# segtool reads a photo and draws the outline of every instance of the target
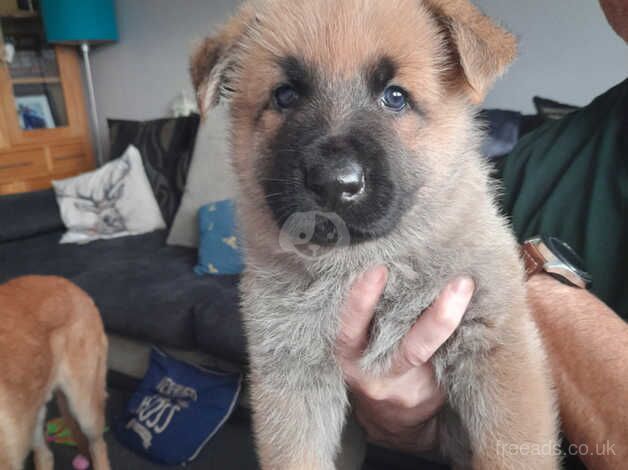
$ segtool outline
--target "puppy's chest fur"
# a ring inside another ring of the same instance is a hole
[[[370,331],[370,340],[362,360],[362,367],[376,374],[384,374],[389,367],[391,359],[401,340],[424,310],[432,304],[448,281],[461,274],[467,274],[474,278],[477,289],[461,325],[433,360],[437,375],[442,380],[448,367],[463,356],[470,356],[487,351],[500,340],[499,326],[511,310],[508,305],[523,299],[517,274],[517,261],[514,251],[500,253],[487,264],[486,251],[495,251],[493,247],[485,246],[458,252],[453,257],[450,252],[434,253],[426,261],[411,255],[382,262],[388,266],[389,276],[385,291],[377,307]],[[341,311],[355,276],[348,272],[336,272],[312,278],[305,275],[300,278],[294,273],[271,272],[257,269],[246,273],[242,284],[244,313],[252,362],[260,367],[271,366],[311,373],[313,378],[318,374],[337,370],[333,350],[340,326]],[[498,278],[500,269],[511,269],[513,265],[515,269],[502,282]],[[483,263],[473,263],[473,259],[485,259]]]

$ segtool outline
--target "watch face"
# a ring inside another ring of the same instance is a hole
[[[591,282],[591,277],[585,270],[583,261],[568,244],[555,237],[547,236],[543,236],[542,241],[552,253],[564,263],[575,271],[587,284]]]

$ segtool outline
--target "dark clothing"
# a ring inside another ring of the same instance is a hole
[[[586,270],[593,275],[592,292],[628,321],[628,176],[628,79],[594,100],[591,104],[558,121],[547,124],[524,137],[504,161],[501,173],[504,189],[502,204],[504,211],[511,216],[513,227],[520,241],[538,235],[553,235],[566,242],[583,258]]]

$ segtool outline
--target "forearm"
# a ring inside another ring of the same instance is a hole
[[[628,325],[603,303],[586,291],[565,286],[547,275],[536,275],[528,283],[529,301],[533,314],[542,334],[547,348],[559,398],[560,411],[564,432],[571,443],[588,445],[589,454],[581,456],[589,468],[596,469],[618,468],[628,457],[628,445],[625,440],[628,424]],[[602,445],[607,442],[615,445],[606,451],[607,455],[590,455],[603,452]]]

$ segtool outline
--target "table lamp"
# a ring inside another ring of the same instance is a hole
[[[40,0],[41,12],[43,19],[47,41],[54,44],[79,45],[82,52],[85,66],[88,91],[96,145],[98,165],[103,165],[104,157],[100,140],[99,125],[91,67],[89,57],[90,45],[100,44],[118,41],[118,35],[114,4],[114,0]]]

